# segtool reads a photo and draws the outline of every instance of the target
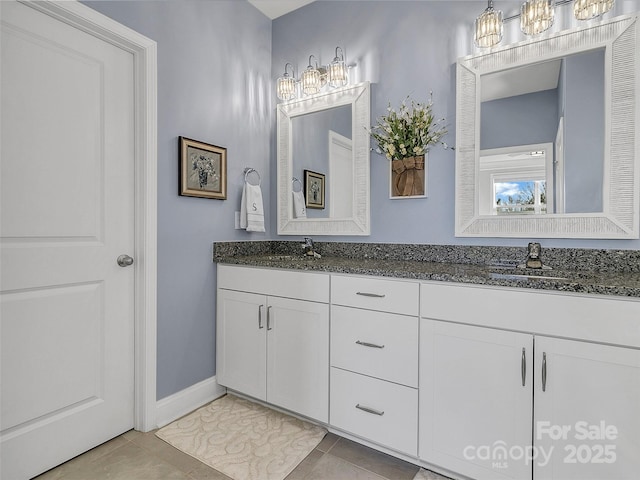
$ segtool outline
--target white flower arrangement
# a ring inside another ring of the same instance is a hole
[[[436,120],[433,114],[432,92],[427,103],[416,102],[408,96],[402,103],[398,111],[394,110],[389,103],[387,114],[377,119],[377,124],[372,127],[370,134],[377,143],[377,152],[385,155],[390,161],[409,157],[424,155],[430,145],[440,143],[445,148],[449,148],[447,144],[441,141],[442,137],[447,134],[447,129],[443,124],[444,118]]]

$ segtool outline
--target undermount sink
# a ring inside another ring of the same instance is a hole
[[[271,255],[264,255],[262,258],[269,261],[300,261],[314,258],[310,256],[300,255],[276,254]]]
[[[490,278],[494,279],[515,280],[548,280],[565,281],[569,281],[568,277],[563,277],[544,275],[527,274],[515,273],[490,273]]]

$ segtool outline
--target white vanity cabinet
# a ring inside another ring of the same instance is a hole
[[[474,479],[634,479],[640,467],[640,303],[632,300],[575,296],[524,290],[448,285],[423,284],[421,288],[420,381],[420,459]],[[535,459],[526,462],[521,455],[536,455]]]
[[[330,424],[335,427],[360,437],[412,456],[417,455],[418,392],[418,315],[419,284],[415,282],[333,275],[331,281],[331,407]]]
[[[533,379],[533,339],[531,335],[431,320],[422,318],[420,326],[421,371],[420,382],[420,459],[478,480],[531,479],[531,467],[521,462],[508,462],[485,454],[487,449],[498,451],[500,441],[508,448],[513,445],[530,445],[532,432]]]
[[[589,479],[630,480],[638,478],[640,470],[640,350],[585,342],[535,336],[536,356],[534,390],[534,445],[538,450],[553,451],[548,463],[534,462],[534,479]],[[640,314],[635,320],[640,322]]]
[[[217,382],[228,388],[322,422],[328,422],[329,350],[329,275],[321,274],[218,265],[217,327]]]

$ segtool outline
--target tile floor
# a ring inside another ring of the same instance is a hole
[[[142,433],[132,430],[37,477],[37,480],[220,480],[230,480],[228,477],[169,445],[155,436],[154,432]],[[413,480],[419,470],[417,466],[392,457],[333,434],[329,433],[322,441],[297,467],[285,480]],[[419,478],[426,480],[444,480],[446,478],[423,470]]]

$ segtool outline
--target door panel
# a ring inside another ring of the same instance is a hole
[[[267,335],[267,401],[271,403],[323,422],[327,422],[329,413],[329,348],[329,308],[327,304],[275,297],[269,297],[269,321]]]
[[[102,351],[101,332],[104,328],[100,307],[104,299],[104,289],[101,283],[72,286],[63,286],[47,289],[38,289],[4,295],[2,334],[3,369],[8,373],[3,376],[3,398],[1,426],[3,431],[34,419],[57,414],[80,403],[100,397],[104,379],[100,366]],[[76,335],[67,335],[72,330]],[[64,375],[60,375],[58,370],[64,371]],[[10,372],[20,372],[16,376]]]
[[[534,463],[534,475],[535,479],[628,480],[637,478],[640,467],[640,414],[640,350],[575,341],[536,336],[535,341],[536,355],[535,378],[535,446],[547,454]],[[545,388],[543,392],[543,371],[546,371]],[[592,436],[585,436],[590,431]]]
[[[120,268],[115,262],[119,254],[134,255],[134,164],[133,59],[132,54],[22,3],[0,2],[2,24],[1,145],[1,292],[1,428],[2,478],[30,478],[133,427],[133,268]]]
[[[267,300],[266,296],[249,293],[219,289],[217,303],[217,323],[216,374],[218,383],[226,387],[243,393],[261,400],[266,400],[266,316]]]
[[[420,330],[420,428],[419,455],[421,459],[478,480],[519,479],[531,479],[532,467],[521,458],[508,458],[507,452],[512,448],[523,449],[531,444],[533,389],[533,336],[525,334],[451,323],[421,319]]]

